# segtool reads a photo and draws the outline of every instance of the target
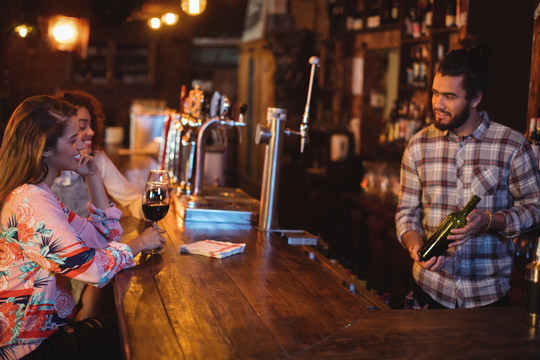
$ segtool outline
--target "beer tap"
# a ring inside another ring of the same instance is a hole
[[[218,115],[210,119],[203,123],[198,133],[196,154],[195,177],[193,195],[196,197],[202,194],[204,172],[205,146],[208,130],[215,126],[241,127],[246,126],[244,119],[244,115],[248,105],[240,107],[245,112],[240,114],[237,122],[227,117],[230,109],[230,101],[224,94],[220,100],[220,105]]]
[[[308,91],[307,99],[304,112],[301,125],[300,124],[301,148],[301,153],[305,152],[304,151],[305,145],[308,140],[308,132],[309,112],[312,89],[315,70],[315,67],[319,65],[319,58],[313,55],[309,60],[310,65],[311,63],[310,79]]]
[[[300,131],[296,131],[286,128],[281,131],[286,135],[299,135],[301,139],[300,148],[302,154],[305,148],[305,144],[309,142],[308,127],[309,129],[309,112],[311,96],[315,70],[315,67],[319,65],[319,57],[313,56],[308,60],[311,65],[310,81],[309,83],[307,99],[300,127]],[[272,135],[272,132],[269,127],[258,124],[255,140],[257,144],[264,143],[268,143],[269,139]],[[280,115],[286,116],[286,110],[282,110],[285,112]],[[269,121],[269,118],[266,119]]]
[[[256,144],[260,144],[264,143],[268,145],[266,151],[261,191],[259,222],[259,229],[265,231],[274,231],[276,226],[275,215],[277,207],[277,199],[283,142],[283,134],[288,135],[293,134],[301,136],[301,152],[303,152],[305,145],[308,140],[309,109],[315,68],[319,63],[319,57],[312,56],[309,60],[311,67],[310,83],[309,83],[307,100],[303,117],[299,132],[284,128],[287,112],[285,109],[275,108],[267,108],[267,125],[258,124],[255,139]]]

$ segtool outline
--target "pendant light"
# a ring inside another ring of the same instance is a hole
[[[206,0],[182,0],[181,3],[181,7],[184,12],[189,15],[194,16],[201,14],[206,8]]]

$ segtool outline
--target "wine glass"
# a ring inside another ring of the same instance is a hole
[[[168,173],[163,170],[151,170],[148,178],[142,200],[142,207],[145,217],[152,222],[155,229],[162,233],[166,231],[158,227],[157,221],[158,221],[164,218],[168,212],[170,204],[170,183]],[[155,250],[146,253],[152,253],[154,254],[160,252]]]

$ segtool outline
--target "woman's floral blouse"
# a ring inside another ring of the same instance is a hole
[[[71,322],[75,314],[76,305],[70,291],[69,278],[74,278],[101,288],[121,270],[134,266],[133,254],[127,245],[119,243],[122,229],[118,221],[122,212],[114,206],[102,211],[89,204],[89,208],[91,216],[87,219],[80,218],[62,205],[44,182],[37,185],[24,185],[15,189],[5,201],[1,212],[0,223],[0,359],[19,358],[30,352],[61,327]]]

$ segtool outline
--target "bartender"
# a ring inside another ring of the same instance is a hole
[[[432,101],[435,122],[412,137],[404,153],[401,166],[401,182],[396,221],[398,239],[408,250],[414,262],[412,271],[415,282],[414,296],[423,308],[469,308],[509,304],[508,295],[514,252],[512,239],[522,232],[536,228],[540,222],[540,179],[537,162],[532,149],[522,134],[491,120],[486,112],[477,109],[486,92],[489,80],[488,67],[490,48],[478,38],[468,37],[460,42],[461,48],[448,53],[441,63],[433,80]],[[448,237],[450,244],[445,254],[421,262],[418,252],[427,237],[431,235],[448,214],[462,208],[475,194],[482,199],[467,218],[467,225],[460,229],[454,229]]]

